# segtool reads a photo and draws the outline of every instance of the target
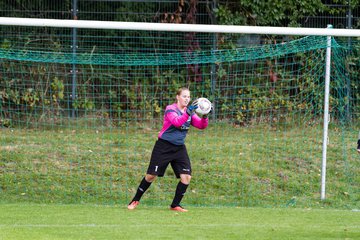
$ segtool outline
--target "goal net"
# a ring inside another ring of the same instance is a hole
[[[177,89],[183,86],[190,87],[192,98],[206,97],[213,102],[214,107],[209,119],[209,127],[205,130],[190,129],[186,143],[192,163],[193,173],[192,181],[184,201],[188,205],[217,206],[319,206],[322,152],[327,36],[253,35],[255,34],[155,31],[17,26],[1,26],[0,39],[0,148],[1,198],[5,201],[56,202],[66,203],[81,202],[126,204],[131,200],[141,179],[146,172],[153,145],[161,128],[165,106],[174,102]],[[359,65],[339,39],[332,38],[329,111],[330,117],[328,151],[327,193],[330,197],[326,203],[335,206],[355,206],[357,201],[355,192],[359,193],[359,163],[355,148],[357,123],[359,108],[355,101],[359,82],[355,75]],[[169,166],[164,178],[158,179],[143,197],[144,204],[168,204],[172,200],[177,182]]]

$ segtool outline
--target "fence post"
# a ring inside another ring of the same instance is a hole
[[[350,6],[351,1],[349,1],[348,6],[348,11],[346,17],[347,17],[347,21],[346,28],[348,29],[352,29],[352,9],[351,4]],[[350,36],[348,39],[348,46],[350,50],[352,43],[352,39]]]
[[[72,47],[71,45],[72,51],[72,68],[71,72],[72,76],[72,85],[71,102],[71,106],[72,112],[71,115],[73,119],[76,116],[75,111],[74,105],[73,105],[76,100],[77,96],[76,90],[77,80],[77,71],[76,64],[77,44],[77,28],[72,28]],[[78,8],[77,6],[78,0],[73,0],[72,3],[72,12],[73,20],[77,20],[77,16]]]
[[[351,120],[351,116],[350,112],[351,108],[350,109],[351,93],[351,86],[349,72],[346,73],[347,77],[346,90],[347,98],[349,101],[346,105],[346,120],[349,121]],[[347,29],[352,29],[352,23],[353,17],[352,12],[351,1],[352,0],[348,1],[348,5],[347,20]],[[348,49],[349,53],[351,52],[352,42],[352,37],[348,37]]]
[[[215,105],[216,107],[216,95],[215,91],[216,87],[216,67],[215,63],[212,63],[211,66],[211,92],[212,96],[214,96],[213,100],[213,105],[212,116],[214,120],[216,117],[216,113],[214,107]],[[213,0],[211,11],[211,23],[213,24],[217,24],[216,16],[214,14],[214,10],[217,6],[217,1],[215,0]],[[218,49],[217,48],[217,43],[218,39],[217,37],[217,33],[213,33],[212,46],[212,50]]]

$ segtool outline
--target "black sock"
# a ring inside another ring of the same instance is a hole
[[[152,182],[147,182],[145,178],[146,177],[144,177],[141,182],[134,197],[132,201],[140,201],[140,200],[142,196],[145,192],[150,186]]]
[[[171,207],[174,207],[179,206],[181,201],[183,197],[186,192],[188,185],[184,184],[180,181],[177,186],[175,194],[175,196],[171,205]]]

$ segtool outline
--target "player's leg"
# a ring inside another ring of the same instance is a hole
[[[171,165],[174,171],[177,178],[180,178],[180,180],[176,187],[175,194],[173,201],[170,208],[172,210],[184,212],[189,211],[181,207],[180,203],[182,200],[185,194],[190,183],[191,177],[191,165],[190,160],[188,156],[187,151],[185,146],[183,146],[183,148],[180,152],[179,150],[175,160],[171,162]]]
[[[140,201],[140,200],[142,196],[150,186],[152,182],[156,179],[157,176],[156,175],[146,174],[144,178],[142,180],[138,188],[134,198],[133,200],[136,201]]]
[[[190,183],[191,175],[185,174],[180,174],[180,180],[178,184],[177,185],[174,198],[173,197],[173,201],[171,205],[171,210],[179,211],[184,212],[188,211],[181,206],[180,203],[185,194]]]
[[[169,163],[169,161],[167,157],[163,152],[164,147],[162,142],[161,141],[157,141],[154,146],[151,157],[146,176],[141,180],[141,181],[134,197],[128,206],[128,209],[131,210],[135,209],[139,203],[141,198],[146,191],[150,186],[151,184],[156,178],[158,176],[160,177],[164,175],[166,169]]]
[[[138,187],[135,195],[131,202],[129,203],[128,208],[130,210],[132,210],[136,208],[139,203],[142,196],[150,186],[152,182],[156,179],[157,176],[155,175],[146,174],[146,175],[141,181]]]

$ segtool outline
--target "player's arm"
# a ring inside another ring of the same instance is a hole
[[[186,114],[181,115],[179,116],[175,111],[171,110],[165,112],[166,116],[165,117],[169,120],[172,125],[176,127],[180,127],[188,120],[189,116]]]
[[[208,125],[208,120],[207,116],[200,117],[196,114],[193,114],[192,116],[191,125],[192,125],[197,128],[200,129],[205,129]]]

